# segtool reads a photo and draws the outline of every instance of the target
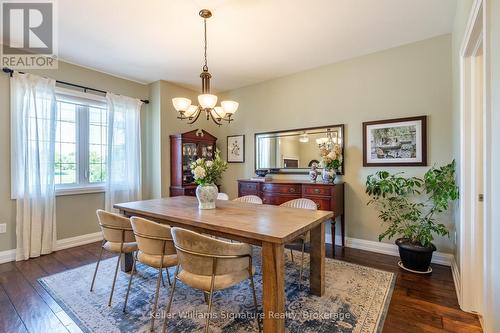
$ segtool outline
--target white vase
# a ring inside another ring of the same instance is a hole
[[[216,202],[218,194],[218,189],[216,185],[212,184],[208,184],[206,185],[198,185],[196,189],[196,196],[198,200],[199,205],[199,209],[216,209]]]
[[[329,183],[333,184],[335,180],[336,176],[336,171],[332,169],[326,170],[328,169],[323,169],[322,173],[323,183]]]

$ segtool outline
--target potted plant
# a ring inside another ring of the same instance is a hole
[[[190,168],[195,180],[198,185],[196,189],[196,196],[198,200],[200,209],[215,209],[218,192],[217,181],[221,178],[222,174],[227,168],[227,163],[220,156],[220,151],[216,150],[213,160],[207,160],[203,158],[199,158],[195,162],[191,163]]]
[[[422,179],[417,177],[404,177],[402,173],[392,174],[386,171],[379,171],[367,177],[366,186],[366,193],[372,197],[368,204],[376,206],[380,213],[379,218],[388,225],[387,229],[379,235],[379,241],[387,237],[389,239],[397,235],[402,236],[396,240],[399,250],[402,268],[419,272],[431,272],[429,268],[433,253],[436,249],[433,243],[434,235],[448,236],[449,232],[446,226],[437,222],[438,215],[448,209],[450,202],[458,199],[459,191],[455,179],[455,160],[449,164],[441,167],[434,167],[427,171]]]

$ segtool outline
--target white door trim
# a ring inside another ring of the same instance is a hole
[[[476,149],[482,149],[483,160],[488,161],[490,157],[491,132],[488,128],[490,113],[489,102],[489,53],[486,35],[486,0],[476,0],[473,6],[466,29],[460,52],[460,114],[460,145],[461,149],[460,160],[460,235],[458,247],[460,260],[460,285],[457,292],[462,310],[472,312],[481,312],[482,308],[484,290],[478,280],[483,282],[484,274],[484,253],[483,228],[476,216],[478,204],[478,181],[474,175]],[[472,104],[476,102],[471,92],[475,89],[472,78],[475,74],[472,68],[473,62],[479,48],[483,51],[482,86],[482,103],[483,115],[482,120],[483,134],[481,147],[474,146],[475,130],[478,121]],[[483,204],[484,212],[483,224],[488,220],[488,211],[491,204],[489,200],[490,192],[487,181],[485,183],[484,194],[485,200]],[[490,179],[490,170],[486,162],[482,170],[485,179]]]

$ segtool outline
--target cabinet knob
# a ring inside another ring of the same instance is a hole
[[[314,191],[314,193],[320,193],[320,189],[316,188],[312,191]]]
[[[293,192],[291,193],[295,192],[295,188],[291,187],[290,189],[289,187],[289,192]]]

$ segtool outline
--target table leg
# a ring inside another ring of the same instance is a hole
[[[262,245],[262,262],[263,284],[263,297],[264,333],[285,333],[285,294],[284,271],[284,245],[265,242]]]
[[[335,247],[336,229],[336,220],[337,219],[333,218],[331,220],[331,228],[332,246],[332,257],[336,256],[335,255]]]
[[[310,289],[312,294],[318,296],[323,296],[325,292],[325,229],[324,222],[320,224],[311,230],[310,239]]]
[[[121,270],[124,272],[129,272],[132,270],[133,260],[133,254],[131,253],[126,253],[121,256],[120,263]]]
[[[342,243],[342,247],[345,247],[345,217],[344,212],[341,216],[341,233]]]

